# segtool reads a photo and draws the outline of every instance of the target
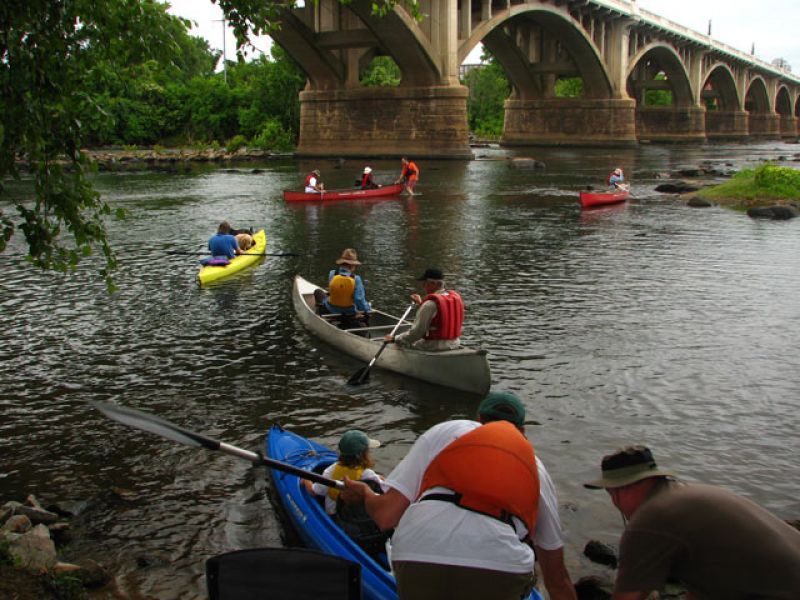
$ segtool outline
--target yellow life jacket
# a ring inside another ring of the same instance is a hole
[[[364,467],[349,467],[337,462],[330,476],[331,479],[342,481],[345,476],[354,481],[359,481],[364,471]],[[329,488],[328,495],[333,501],[337,500],[340,490],[333,488]]]
[[[351,308],[354,304],[355,282],[355,276],[351,275],[345,275],[338,273],[329,281],[329,291],[328,302],[333,306],[341,308]]]

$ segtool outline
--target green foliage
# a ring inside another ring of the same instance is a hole
[[[671,90],[647,90],[645,93],[645,106],[671,106],[673,103],[673,94]]]
[[[246,146],[247,142],[246,138],[242,135],[238,134],[240,135],[236,135],[227,142],[225,146],[228,153],[233,153],[242,148]]]
[[[555,84],[555,96],[557,97],[574,98],[583,96],[584,88],[583,83],[583,79],[579,77],[573,78],[562,78],[557,80]]]
[[[251,145],[256,148],[275,151],[290,151],[293,147],[293,137],[291,132],[285,130],[277,118],[273,118],[264,123],[263,127],[260,133],[253,138]]]
[[[468,107],[468,119],[470,130],[485,138],[498,138],[502,133],[504,114],[504,104],[511,91],[511,85],[500,65],[493,59],[487,65],[468,70],[463,83],[469,88]]]
[[[708,188],[702,190],[702,196],[709,199],[735,201],[744,206],[757,204],[761,201],[792,200],[800,200],[800,170],[787,167],[780,167],[766,163],[754,169],[745,169],[735,174],[732,179],[722,184]]]
[[[376,56],[361,76],[360,82],[364,86],[396,87],[400,84],[402,75],[398,65],[390,56]]]

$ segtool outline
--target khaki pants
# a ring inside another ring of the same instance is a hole
[[[533,588],[535,581],[533,573],[517,574],[475,568],[427,563],[403,561],[397,561],[392,564],[397,583],[400,600],[519,600],[528,596]]]

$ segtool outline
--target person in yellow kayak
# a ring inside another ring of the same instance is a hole
[[[339,500],[339,490],[306,480],[302,480],[306,488],[311,493],[324,498],[326,513],[368,554],[375,556],[385,551],[385,544],[388,534],[380,531],[374,521],[367,515],[362,506],[346,505]],[[346,477],[355,481],[362,481],[377,493],[383,493],[386,489],[383,478],[373,470],[375,462],[370,454],[370,450],[381,446],[379,441],[369,438],[365,432],[353,429],[345,432],[341,437],[338,444],[339,456],[337,461],[326,468],[322,475],[330,479],[341,481]]]
[[[355,273],[357,266],[361,265],[356,250],[349,248],[345,248],[336,262],[337,267],[328,273],[328,294],[321,290],[315,291],[315,301],[320,310],[321,314],[337,314],[349,317],[357,317],[362,320],[368,320],[368,315],[371,309],[371,305],[366,298],[364,285],[360,276]]]
[[[401,599],[463,598],[470,600],[518,600],[527,596],[534,585],[534,562],[539,561],[550,600],[575,600],[576,594],[564,562],[562,534],[556,492],[550,476],[525,435],[525,408],[520,399],[509,392],[492,392],[479,404],[477,421],[462,419],[446,421],[432,427],[420,436],[406,455],[385,480],[388,491],[378,495],[361,481],[345,478],[340,497],[343,502],[365,506],[366,511],[383,531],[393,528],[391,560]]]
[[[219,226],[217,233],[209,239],[208,244],[209,251],[212,257],[216,259],[232,259],[240,252],[236,237],[231,232],[231,227],[228,221],[222,221]]]

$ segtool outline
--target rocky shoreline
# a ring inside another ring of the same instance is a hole
[[[86,597],[88,590],[101,589],[113,583],[113,578],[103,566],[91,559],[83,559],[67,562],[59,558],[73,539],[71,519],[75,515],[65,508],[56,504],[44,507],[34,495],[29,495],[24,502],[8,501],[0,507],[0,597],[21,600],[77,600]]]

